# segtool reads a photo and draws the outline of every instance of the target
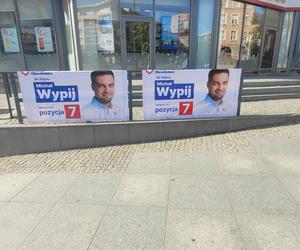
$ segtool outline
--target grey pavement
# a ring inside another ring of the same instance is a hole
[[[0,158],[0,249],[170,249],[296,249],[300,249],[300,124],[288,126],[260,129],[188,139],[141,144],[25,155]]]

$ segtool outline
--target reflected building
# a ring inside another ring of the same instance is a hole
[[[241,39],[240,39],[242,31],[243,19],[244,5],[238,2],[230,0],[222,1],[221,9],[220,24],[219,42],[218,51],[218,67],[222,68],[226,67],[227,68],[236,67],[239,58],[240,44]]]

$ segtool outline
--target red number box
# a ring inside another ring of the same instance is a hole
[[[179,115],[192,115],[193,113],[193,102],[180,102],[179,105]]]
[[[66,115],[66,119],[76,119],[81,118],[80,109],[80,105],[64,105],[65,115]]]

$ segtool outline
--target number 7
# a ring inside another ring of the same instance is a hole
[[[68,107],[71,111],[70,117],[74,117],[77,107],[75,106],[70,106]]]
[[[182,105],[184,108],[183,114],[186,114],[188,111],[191,104],[189,103],[183,103]]]

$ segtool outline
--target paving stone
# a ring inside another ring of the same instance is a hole
[[[0,211],[0,249],[16,249],[26,238],[32,231],[40,222],[46,214],[51,208],[51,205],[43,204],[17,203],[11,202],[4,205]]]
[[[174,250],[179,249],[228,249],[232,250],[237,249],[245,249],[243,241],[234,217],[232,212],[183,209],[169,209],[167,221],[166,240],[166,249]]]
[[[299,207],[287,191],[285,187],[274,177],[234,176],[226,177],[225,182],[225,186],[233,207],[237,211],[241,210],[246,211],[258,209],[264,210],[289,212],[290,213],[295,212]]]
[[[0,175],[0,201],[8,201],[10,200],[27,185],[39,175],[40,174],[21,174],[7,173],[9,174]]]
[[[279,181],[283,182],[283,183],[291,196],[296,200],[300,207],[300,177],[291,177],[293,176],[288,177],[282,176],[278,178],[281,180]]]
[[[121,180],[121,175],[94,174],[93,174],[83,174],[77,178],[74,182],[71,187],[68,191],[59,202],[62,203],[79,203],[102,204],[109,204]]]
[[[169,203],[168,207],[174,208],[178,208],[211,209],[231,210],[231,206],[225,191],[224,188],[223,182],[221,177],[206,177],[186,175],[172,175],[171,178],[169,198]]]
[[[172,154],[167,152],[155,153],[141,153],[137,152],[139,153],[134,153],[133,157],[129,164],[126,172],[129,173],[134,173],[153,174],[168,174],[170,173],[171,165]]]
[[[173,174],[187,174],[208,175],[216,175],[216,161],[212,153],[208,153],[196,152],[194,153],[174,153],[173,156],[171,172]]]
[[[104,214],[106,207],[97,205],[67,204],[57,204],[50,212],[40,224],[35,229],[21,246],[20,249],[36,250],[45,249],[68,249],[72,250],[77,249],[87,249],[98,226]]]
[[[269,152],[271,153],[262,153],[261,155],[264,160],[264,162],[272,168],[273,174],[280,176],[296,176],[300,177],[300,154],[293,153],[289,152],[283,152],[273,153]]]
[[[68,190],[73,182],[78,176],[78,174],[42,174],[24,188],[13,200],[14,201],[40,202],[41,203],[54,203],[58,201]]]
[[[146,206],[165,207],[167,206],[168,191],[169,185],[169,175],[160,175],[150,174],[146,175],[140,174],[125,174],[119,186],[113,199],[112,203],[116,205]]]
[[[156,208],[116,206],[111,206],[108,210],[101,224],[89,249],[118,249],[122,250],[143,249],[147,250],[154,249],[152,250],[164,249],[164,242],[166,218],[166,209],[160,208]]]
[[[240,213],[236,213],[237,220],[245,242],[247,249],[251,250],[262,249],[284,249],[289,250],[300,249],[300,219],[299,215],[291,215],[275,213],[252,212]]]
[[[244,152],[236,153],[232,153],[222,152],[224,153],[216,154],[215,156],[217,163],[217,168],[218,174],[223,175],[270,175],[273,173],[271,168],[268,167],[260,156],[255,153],[248,153]]]

